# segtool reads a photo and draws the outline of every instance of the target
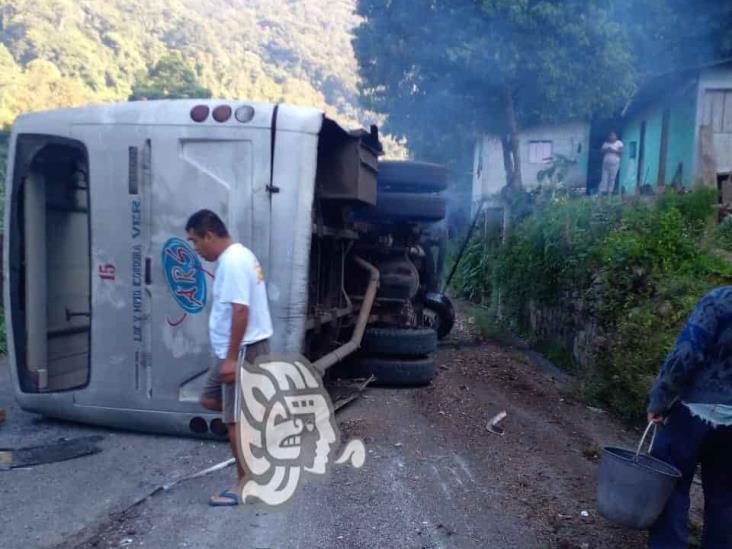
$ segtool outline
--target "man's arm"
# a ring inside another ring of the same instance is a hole
[[[236,303],[231,303],[232,311],[230,337],[227,355],[223,362],[220,365],[220,373],[223,382],[227,384],[234,383],[236,379],[236,369],[242,341],[248,324],[249,308],[248,306]]]

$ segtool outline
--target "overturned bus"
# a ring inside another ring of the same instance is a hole
[[[444,233],[446,170],[438,165],[415,162],[378,162],[382,150],[377,129],[347,131],[316,109],[235,101],[177,100],[104,105],[27,114],[16,120],[10,140],[6,186],[4,298],[11,375],[17,400],[23,409],[49,416],[115,427],[178,434],[222,434],[225,430],[218,416],[202,408],[197,399],[211,360],[207,328],[209,288],[216,267],[201,260],[185,240],[184,225],[189,215],[202,207],[214,210],[225,220],[232,236],[254,250],[265,271],[274,327],[273,352],[304,354],[322,372],[346,359],[352,375],[374,374],[381,383],[402,385],[430,383],[437,337],[449,333],[454,317],[450,300],[436,291],[445,243]]]

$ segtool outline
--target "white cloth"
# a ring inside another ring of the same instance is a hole
[[[248,322],[243,341],[244,346],[272,337],[273,331],[266,290],[264,274],[256,257],[250,250],[238,243],[232,243],[219,257],[213,285],[213,301],[209,321],[209,332],[211,344],[214,352],[219,359],[226,358],[230,341],[232,310],[232,304],[248,305],[249,311]]]
[[[602,173],[598,191],[602,194],[612,194],[614,190],[617,176],[619,169],[619,162],[612,162],[604,161],[602,167]]]
[[[689,409],[692,414],[700,419],[709,423],[714,426],[728,426],[732,425],[732,406],[728,405],[718,404],[692,403],[682,402]]]
[[[603,161],[609,161],[613,163],[618,163],[620,160],[620,152],[623,147],[623,144],[621,140],[617,139],[614,143],[604,142],[601,149],[603,153]]]

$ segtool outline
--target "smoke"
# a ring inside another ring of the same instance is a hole
[[[612,15],[622,26],[630,42],[635,63],[641,81],[653,76],[680,69],[691,68],[704,64],[732,57],[732,2],[727,0],[621,0],[613,4]]]

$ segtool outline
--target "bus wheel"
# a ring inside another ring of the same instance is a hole
[[[428,293],[425,297],[424,304],[423,321],[425,326],[432,328],[437,332],[438,339],[443,339],[449,334],[453,327],[455,322],[455,312],[452,303],[448,297],[443,294],[437,293]]]
[[[384,191],[427,193],[441,192],[448,187],[448,173],[445,166],[426,162],[406,161],[383,161],[378,163],[378,172],[377,179],[379,192]]]
[[[376,378],[374,383],[378,385],[398,387],[421,386],[429,384],[436,375],[435,359],[432,355],[426,358],[414,359],[407,359],[379,357],[367,357],[361,358],[353,365],[352,374],[356,377],[368,377],[372,375]]]
[[[365,333],[361,345],[363,352],[368,355],[384,355],[404,357],[421,357],[435,352],[437,348],[437,334],[432,328],[405,329],[391,328],[368,328]]]

